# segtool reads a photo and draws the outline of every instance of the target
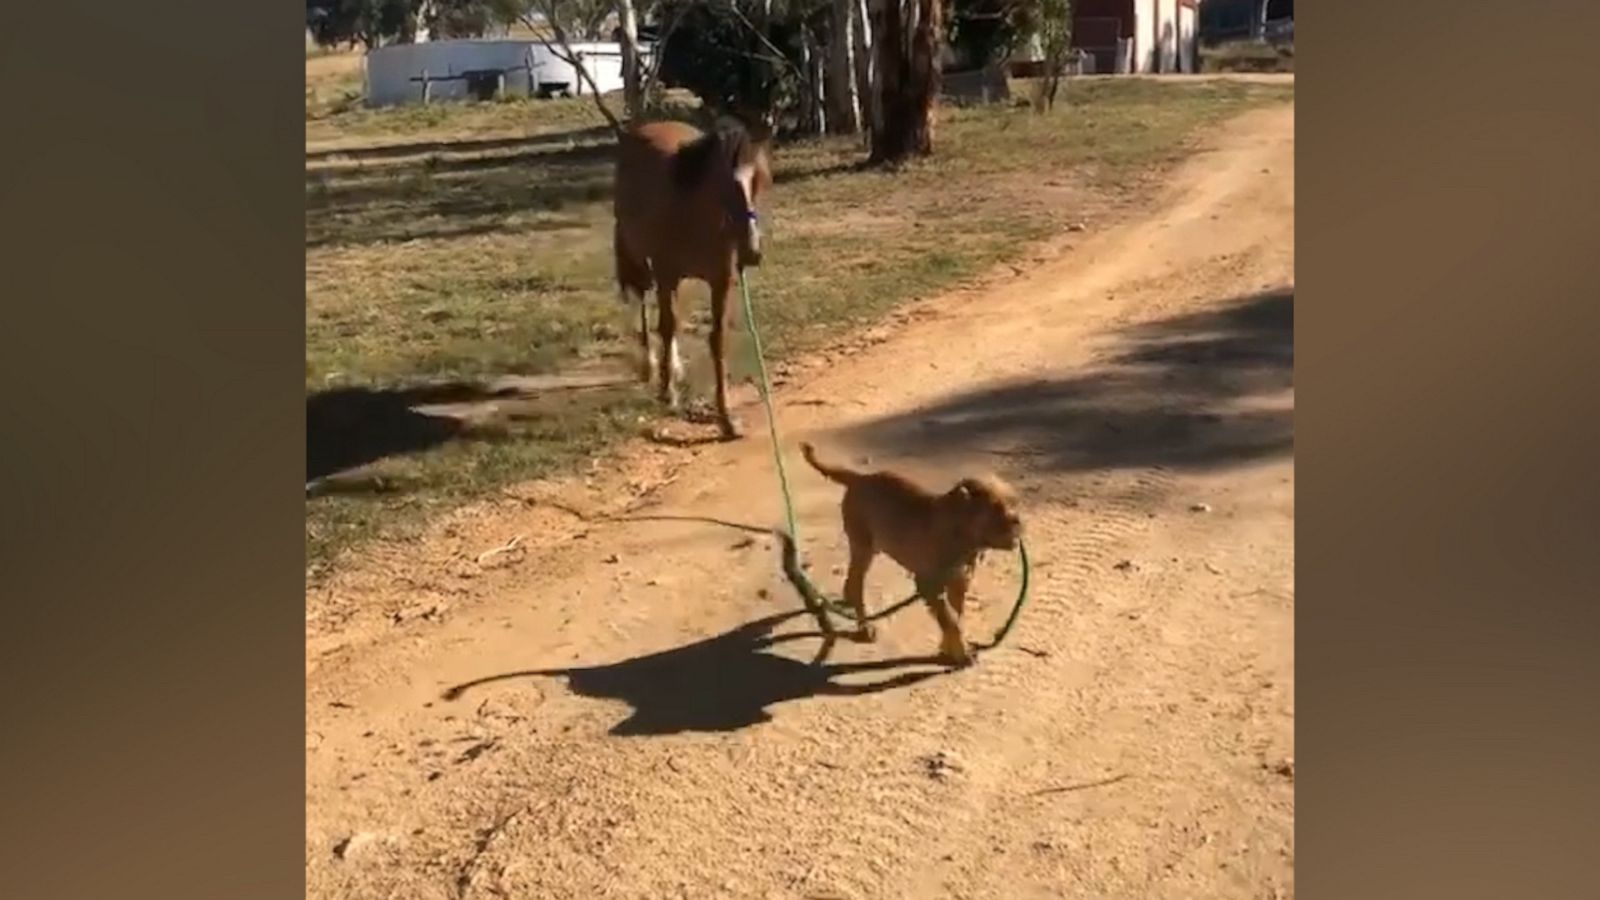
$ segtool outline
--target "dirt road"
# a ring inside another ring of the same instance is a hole
[[[674,446],[640,443],[615,466],[555,485],[530,486],[451,518],[418,543],[380,553],[308,596],[307,895],[320,898],[1281,897],[1293,895],[1293,110],[1283,107],[1238,118],[1176,172],[1151,209],[1104,230],[1070,235],[1035,269],[1005,282],[929,301],[788,375],[779,393],[805,552],[821,582],[836,590],[844,554],[837,521],[838,489],[804,467],[792,445],[811,438],[828,454],[938,473],[979,466],[1002,472],[1022,490],[1037,589],[1010,641],[958,673],[921,661],[938,640],[929,615],[913,607],[885,624],[876,645],[841,643],[824,663],[766,538],[707,520],[770,528],[782,515],[758,407],[746,407],[747,441]],[[1015,562],[999,557],[981,571],[968,627],[980,638],[999,625],[1015,588]],[[904,595],[908,582],[882,562],[868,581],[880,604]]]

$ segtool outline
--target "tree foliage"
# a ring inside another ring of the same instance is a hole
[[[307,0],[307,24],[314,40],[325,46],[354,43],[360,43],[370,49],[388,41],[413,40],[424,0]]]
[[[1049,0],[951,0],[946,39],[957,57],[970,67],[977,68],[1001,62],[1007,58],[1036,32],[1040,3]]]
[[[1072,19],[1072,0],[1031,0],[1037,7],[1037,30],[1043,52],[1044,74],[1038,86],[1036,106],[1042,112],[1052,109],[1057,96],[1062,71],[1066,64],[1071,49]]]
[[[527,0],[307,0],[307,24],[314,40],[325,46],[360,42],[369,49],[387,43],[405,43],[415,40],[423,27],[440,38],[463,38],[478,37],[514,22],[527,8]],[[610,9],[610,0],[563,0],[575,4]]]
[[[793,0],[768,4],[750,0],[663,0],[658,7],[658,21],[674,20],[675,25],[661,52],[660,78],[663,85],[687,89],[714,112],[748,119],[781,120],[792,117],[808,92],[817,89],[810,74],[801,67],[802,47],[808,32],[813,44],[826,44],[829,15],[828,0]]]
[[[575,41],[609,41],[615,39],[607,27],[607,22],[617,11],[618,5],[615,0],[556,0],[550,6],[554,8],[568,36]],[[521,5],[525,8],[530,6],[544,14],[548,4],[524,0]]]
[[[427,19],[428,28],[434,38],[439,39],[481,37],[515,22],[526,8],[525,0],[433,0]]]

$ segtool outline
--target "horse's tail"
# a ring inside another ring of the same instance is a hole
[[[614,229],[615,274],[618,286],[619,298],[624,303],[642,303],[645,297],[654,285],[653,273],[647,260],[636,258],[630,253],[625,245],[619,223]]]
[[[862,477],[862,473],[841,467],[833,466],[823,463],[817,458],[814,446],[808,442],[801,442],[800,447],[802,454],[808,463],[820,473],[830,480],[842,485],[849,486]]]

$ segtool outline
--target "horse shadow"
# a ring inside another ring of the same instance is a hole
[[[771,720],[770,707],[789,701],[817,697],[862,696],[909,686],[949,671],[931,656],[859,662],[809,663],[768,652],[776,644],[822,636],[814,631],[772,635],[774,628],[804,611],[795,610],[748,622],[717,636],[663,651],[603,665],[518,671],[485,677],[451,687],[443,698],[454,701],[473,688],[495,682],[533,677],[564,677],[572,692],[586,697],[624,701],[632,712],[609,731],[616,736],[655,736],[694,732],[729,732]],[[871,682],[844,683],[837,680],[842,675],[905,669]]]

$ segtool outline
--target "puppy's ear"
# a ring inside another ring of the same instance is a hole
[[[963,480],[952,487],[938,498],[937,503],[941,508],[947,511],[952,522],[966,517],[965,513],[970,506],[973,495],[969,486]]]
[[[963,519],[971,518],[981,497],[970,479],[963,479],[946,494],[946,501],[951,509]]]

